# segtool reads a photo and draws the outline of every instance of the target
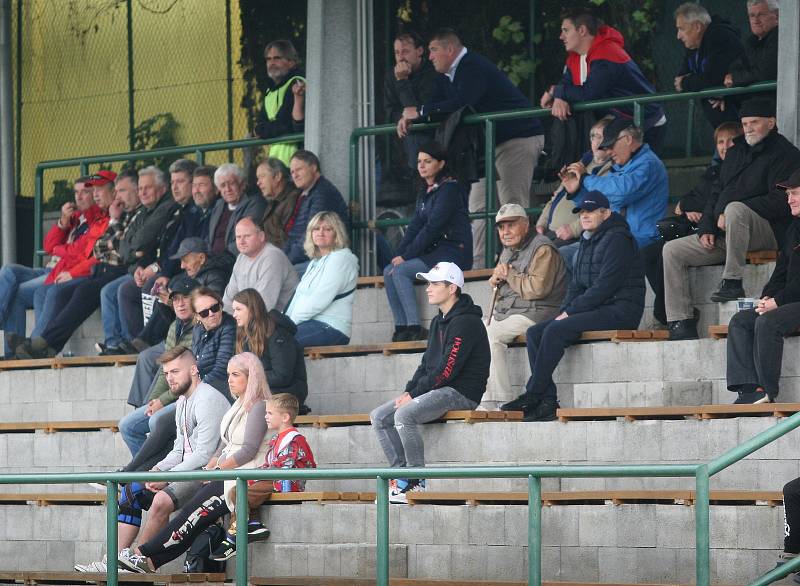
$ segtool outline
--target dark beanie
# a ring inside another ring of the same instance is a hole
[[[752,98],[744,102],[740,108],[740,117],[776,117],[776,107],[773,99],[762,97]]]

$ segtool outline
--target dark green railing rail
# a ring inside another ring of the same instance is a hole
[[[691,143],[694,100],[699,99],[774,90],[778,87],[776,82],[762,82],[751,86],[730,88],[719,87],[695,92],[666,92],[611,99],[596,100],[572,104],[572,111],[577,112],[605,109],[623,106],[633,106],[634,119],[638,127],[642,125],[644,106],[651,103],[689,102],[689,112],[687,124],[686,141],[687,157],[691,152]],[[495,208],[495,130],[497,121],[512,120],[527,117],[545,117],[550,115],[550,109],[532,108],[470,115],[464,117],[465,124],[476,124],[483,123],[485,127],[485,156],[486,198],[485,211],[472,215],[473,218],[486,218],[486,245],[485,258],[486,266],[492,266],[495,253],[495,240],[493,236]],[[360,138],[372,136],[390,135],[396,132],[396,124],[385,124],[376,126],[357,128],[350,135],[350,194],[351,210],[358,210],[360,202],[359,181]],[[398,225],[398,219],[353,222],[353,229],[378,228],[391,225]],[[412,126],[412,131],[436,128],[439,124],[421,124]]]
[[[34,262],[36,266],[41,266],[42,227],[43,223],[42,211],[43,199],[44,171],[62,168],[79,167],[81,175],[87,175],[89,165],[119,162],[127,162],[166,156],[194,154],[196,162],[200,165],[204,164],[206,153],[220,151],[229,151],[271,144],[281,142],[301,142],[304,136],[302,132],[269,139],[244,139],[156,149],[145,151],[139,151],[45,161],[37,164],[35,179],[34,210]]]
[[[528,583],[533,586],[542,584],[541,478],[650,477],[695,477],[696,585],[706,586],[710,585],[709,481],[710,477],[800,426],[800,413],[796,413],[706,464],[634,465],[496,466],[416,468],[402,469],[405,476],[433,479],[452,478],[528,478]],[[388,480],[397,476],[398,469],[388,468],[356,469],[303,469],[283,470],[243,469],[222,471],[19,474],[0,475],[0,484],[62,484],[100,482],[106,483],[107,550],[109,562],[107,584],[117,586],[118,572],[114,559],[118,546],[117,520],[118,510],[117,498],[118,484],[136,481],[236,480],[236,507],[238,511],[247,511],[247,480],[305,479],[310,480],[375,479],[377,500],[376,530],[377,553],[376,574],[378,586],[389,586],[389,515]],[[247,531],[237,531],[236,585],[247,586],[248,579]],[[752,582],[759,585],[784,576],[800,566],[800,558]]]

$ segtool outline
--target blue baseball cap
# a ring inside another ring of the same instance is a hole
[[[576,214],[583,210],[586,211],[592,211],[603,208],[610,209],[610,204],[605,195],[598,191],[589,191],[580,203],[572,210],[574,214]]]

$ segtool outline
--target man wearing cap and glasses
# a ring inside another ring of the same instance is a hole
[[[491,354],[491,368],[486,391],[481,406],[488,410],[496,410],[501,404],[513,399],[506,361],[507,345],[533,325],[557,315],[567,289],[567,278],[563,260],[551,240],[545,236],[530,230],[530,224],[525,209],[518,204],[504,204],[496,214],[496,228],[503,247],[498,264],[488,282],[494,290],[494,305],[486,325]]]
[[[744,136],[735,138],[721,166],[719,188],[710,194],[698,227],[698,233],[666,243],[663,250],[666,314],[669,323],[671,341],[698,338],[697,318],[691,305],[688,268],[724,263],[722,281],[711,297],[712,302],[733,301],[746,295],[742,283],[747,251],[778,249],[791,217],[785,194],[775,186],[800,166],[800,151],[776,130],[775,103],[770,98],[752,98],[744,103],[740,110]]]
[[[465,281],[461,270],[455,263],[439,262],[428,273],[417,273],[415,278],[428,281],[426,290],[429,304],[438,306],[440,312],[431,322],[428,344],[420,365],[407,385],[404,393],[373,410],[369,417],[391,467],[425,467],[424,446],[418,425],[438,419],[449,410],[473,410],[480,403],[489,373],[490,356],[486,331],[481,320],[482,311],[467,294],[460,293]],[[418,478],[397,478],[390,485],[390,502],[405,504],[407,492],[425,490],[425,480]]]
[[[571,281],[559,315],[553,319],[542,322],[530,328],[527,333],[527,348],[532,374],[527,383],[525,392],[516,399],[502,406],[503,410],[524,410],[524,421],[550,421],[556,419],[558,404],[556,387],[552,376],[567,347],[579,340],[583,332],[591,330],[635,329],[641,319],[644,306],[645,286],[642,265],[635,240],[624,218],[610,209],[610,201],[599,191],[589,191],[573,213],[578,213],[584,230],[576,257]]]
[[[792,220],[786,232],[777,263],[754,308],[740,311],[734,315],[729,324],[727,347],[727,389],[738,394],[735,404],[774,402],[778,394],[785,335],[800,330],[800,235],[800,170],[793,172],[788,180],[777,186],[785,190]]]

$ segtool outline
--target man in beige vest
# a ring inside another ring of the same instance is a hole
[[[566,292],[567,280],[565,265],[553,243],[545,236],[530,230],[530,224],[525,210],[520,204],[503,204],[496,216],[496,225],[503,248],[499,261],[489,281],[494,290],[494,309],[488,317],[487,331],[490,345],[491,357],[490,375],[481,405],[485,410],[497,410],[501,404],[511,399],[515,394],[511,389],[506,360],[507,345],[534,324],[553,317],[557,314]]]

